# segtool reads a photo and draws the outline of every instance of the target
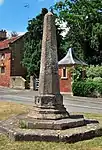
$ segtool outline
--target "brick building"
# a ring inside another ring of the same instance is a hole
[[[77,65],[86,66],[87,64],[76,57],[73,50],[70,48],[69,49],[66,55],[63,59],[58,62],[59,68],[58,72],[59,70],[60,84],[60,92],[64,93],[68,93],[71,94],[72,92],[72,74],[71,70],[73,70],[70,68],[77,66]]]
[[[72,92],[72,77],[71,70],[70,72],[68,68],[63,66],[59,66],[59,71],[58,69],[60,80],[60,92],[64,93],[68,93],[71,94]]]
[[[20,76],[25,77],[26,71],[22,66],[21,64],[21,60],[23,51],[24,41],[24,36],[19,36],[13,37],[9,39],[6,38],[6,31],[2,30],[1,32],[0,30],[0,86],[4,86],[9,87],[10,85],[10,77],[13,76]]]

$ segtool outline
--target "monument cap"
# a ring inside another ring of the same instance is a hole
[[[47,12],[49,13],[45,14],[45,16],[52,16],[54,14],[51,12]]]

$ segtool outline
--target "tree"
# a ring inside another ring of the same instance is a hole
[[[68,47],[72,46],[75,50],[78,55],[78,52],[81,56],[83,55],[85,60],[90,64],[100,64],[101,66],[102,60],[102,1],[100,0],[96,1],[98,0],[64,0],[64,2],[60,1],[61,2],[56,3],[55,8],[58,12],[60,19],[66,22],[69,29],[69,31],[65,39]]]
[[[24,50],[24,54],[22,62],[23,66],[27,68],[28,76],[36,74],[38,77],[39,75],[40,62],[41,50],[42,39],[43,29],[43,23],[44,15],[49,11],[45,8],[43,8],[41,13],[31,20],[29,20],[27,30],[29,31],[26,34],[25,39]],[[62,51],[61,42],[63,41],[63,37],[61,35],[62,30],[58,28],[60,27],[57,24],[56,29],[57,27],[57,38],[58,46],[57,44],[58,50],[59,59],[61,59],[63,57],[64,53],[62,55]]]

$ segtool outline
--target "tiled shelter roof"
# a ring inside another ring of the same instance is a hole
[[[63,59],[58,62],[58,65],[68,66],[69,65],[81,65],[86,66],[87,64],[75,56],[74,52],[72,48],[69,48],[69,49],[66,55]]]

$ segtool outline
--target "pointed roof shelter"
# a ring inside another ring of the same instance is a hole
[[[69,49],[66,55],[63,59],[58,62],[58,65],[61,66],[71,66],[78,65],[87,66],[87,64],[75,56],[74,52],[72,48],[69,48]]]

